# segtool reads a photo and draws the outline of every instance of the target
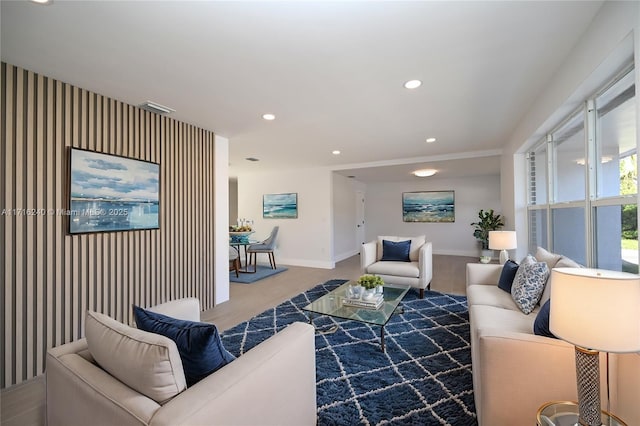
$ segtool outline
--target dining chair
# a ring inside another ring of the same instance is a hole
[[[266,253],[269,255],[269,259],[272,269],[276,269],[276,265],[274,253],[276,238],[279,230],[279,226],[275,226],[272,230],[270,236],[262,242],[256,244],[252,244],[247,247],[247,253],[249,253],[249,262],[246,268],[247,272],[252,273],[257,273],[257,260],[256,258],[258,253]],[[253,271],[250,271],[249,267],[252,263],[254,267]]]
[[[239,277],[240,262],[239,253],[234,247],[229,246],[229,271],[235,271],[236,278],[237,277]]]

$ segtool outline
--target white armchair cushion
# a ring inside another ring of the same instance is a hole
[[[133,389],[161,404],[167,402],[186,388],[186,381],[180,356],[175,343],[167,337],[130,327],[102,314],[88,311],[86,315],[86,322],[85,331],[88,348],[98,365],[113,376]]]
[[[379,236],[377,240],[376,261],[380,261],[382,257],[383,253],[382,242],[384,240],[396,242],[403,241],[411,240],[411,245],[409,254],[409,258],[411,262],[418,261],[419,257],[419,252],[420,248],[426,243],[426,238],[423,234],[422,236],[412,237],[383,236]]]
[[[388,275],[418,278],[419,276],[418,262],[386,261],[382,262],[376,262],[367,269],[368,273],[379,275]]]

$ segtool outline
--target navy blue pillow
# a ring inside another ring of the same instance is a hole
[[[498,284],[498,287],[511,295],[511,288],[516,274],[519,266],[517,263],[509,259],[504,265],[502,270]]]
[[[550,330],[550,298],[543,305],[538,313],[534,322],[533,330],[534,334],[553,338],[557,338]]]
[[[135,305],[133,309],[138,329],[166,336],[175,342],[181,358],[187,385],[191,386],[212,373],[235,359],[235,357],[224,348],[215,325],[211,324],[176,319],[165,315],[145,310]]]
[[[381,261],[397,261],[410,262],[409,253],[410,252],[411,240],[396,242],[385,240],[383,240],[383,253]]]

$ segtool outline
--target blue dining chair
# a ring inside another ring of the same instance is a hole
[[[275,226],[272,230],[270,236],[265,240],[260,243],[254,244],[249,245],[246,250],[249,255],[249,263],[246,268],[246,271],[250,273],[257,273],[257,260],[256,258],[258,253],[266,253],[269,255],[269,259],[272,269],[276,269],[276,265],[274,253],[276,238],[279,230],[279,226]],[[249,265],[254,264],[254,270],[250,272]]]

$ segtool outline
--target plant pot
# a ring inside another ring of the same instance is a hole
[[[376,294],[376,289],[374,288],[370,289],[365,289],[362,298],[364,300],[370,300],[374,298]]]
[[[493,251],[492,250],[484,249],[480,251],[482,252],[481,253],[480,262],[483,263],[489,263],[492,259],[493,255]]]

